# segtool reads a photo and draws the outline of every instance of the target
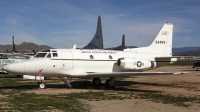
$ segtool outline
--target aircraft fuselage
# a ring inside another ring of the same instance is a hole
[[[47,77],[80,77],[85,74],[83,73],[94,73],[101,72],[105,73],[120,72],[141,71],[157,67],[158,63],[164,63],[162,62],[156,62],[155,57],[159,56],[163,56],[160,54],[140,53],[124,51],[101,50],[90,50],[70,49],[52,49],[47,52],[39,52],[38,55],[40,54],[44,56],[38,56],[37,58],[37,55],[32,59],[19,63],[10,65],[8,65],[13,67],[11,68],[17,68],[14,70],[8,72],[14,73],[21,74],[21,75],[26,74],[38,75],[38,71],[42,69],[41,75]],[[129,63],[129,61],[126,64],[129,66],[127,68],[123,68],[118,65],[118,61],[120,58],[124,58],[130,60],[134,60],[136,62]],[[155,65],[146,67],[145,66],[149,64],[149,63]],[[164,62],[166,63],[170,63],[170,61],[168,62]]]

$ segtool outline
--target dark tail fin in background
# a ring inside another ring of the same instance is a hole
[[[13,48],[13,53],[17,53],[15,46],[14,40],[14,36],[12,36]]]
[[[35,56],[36,53],[34,49],[32,49],[32,50]]]
[[[108,50],[118,50],[123,51],[125,48],[125,35],[123,33],[122,40],[122,44],[120,46],[109,48],[105,48]]]
[[[83,49],[104,49],[103,41],[102,28],[101,22],[101,18],[99,15],[98,19],[96,32],[93,38],[90,42],[89,44],[82,48]]]
[[[124,48],[125,50],[125,35],[123,33],[122,42],[122,50],[121,48],[122,52]]]

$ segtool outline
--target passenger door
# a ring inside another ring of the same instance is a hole
[[[63,64],[62,67],[63,65],[62,69],[65,70],[72,70],[73,68],[73,63],[72,59],[73,57],[71,52],[62,52],[62,60],[63,58],[62,63]]]

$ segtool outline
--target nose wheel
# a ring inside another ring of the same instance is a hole
[[[44,83],[40,83],[39,86],[41,89],[45,89],[46,85]]]

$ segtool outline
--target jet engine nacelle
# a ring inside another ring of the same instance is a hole
[[[144,69],[151,68],[155,67],[153,62],[151,62],[147,60],[138,59],[134,58],[119,58],[117,63],[119,67],[120,66],[122,69],[129,70],[140,70]]]

